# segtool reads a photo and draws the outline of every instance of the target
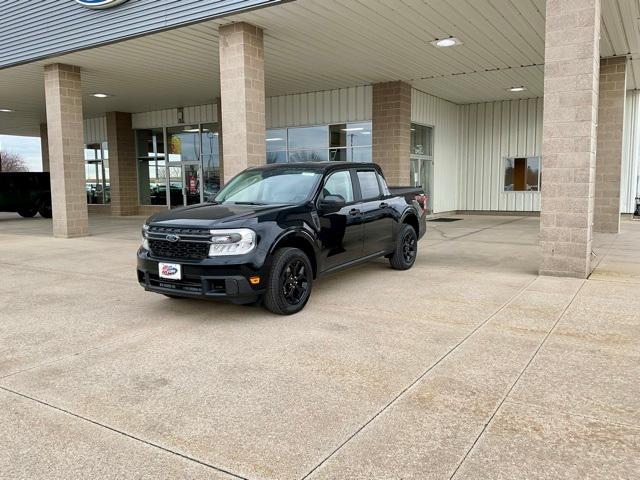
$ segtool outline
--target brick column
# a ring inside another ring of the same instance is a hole
[[[596,165],[594,219],[593,227],[595,232],[610,233],[619,233],[620,227],[621,170],[626,92],[626,72],[627,60],[624,56],[601,59],[600,64],[598,113],[598,130]]]
[[[542,251],[541,274],[585,278],[590,274],[594,193],[599,56],[600,0],[554,0],[547,2],[546,21],[543,135],[542,146],[542,169],[540,236]]]
[[[106,113],[107,127],[108,157],[110,190],[111,198],[111,214],[115,216],[137,215],[138,200],[137,195],[137,176],[135,142],[131,114],[122,112],[110,112]]]
[[[225,183],[238,173],[248,167],[266,164],[266,147],[264,61],[263,30],[247,23],[235,23],[220,27],[219,32],[222,130],[224,134],[223,151],[224,164],[222,181]]]
[[[411,85],[401,81],[373,84],[372,126],[373,161],[381,166],[389,185],[408,185],[410,181],[410,151],[411,119]]]
[[[41,155],[42,157],[42,172],[50,172],[49,161],[49,148],[48,141],[47,124],[43,122],[40,126]]]
[[[88,235],[88,218],[85,185],[85,173],[82,102],[80,67],[62,64],[49,64],[44,67],[46,105],[53,217],[53,234],[57,237],[72,237]]]

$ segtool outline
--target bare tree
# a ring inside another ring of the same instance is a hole
[[[27,172],[28,168],[24,159],[21,155],[13,152],[1,151],[0,149],[0,172]]]

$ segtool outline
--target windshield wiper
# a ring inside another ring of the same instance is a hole
[[[238,201],[240,202],[233,202],[233,204],[238,205],[255,205],[260,206],[269,205],[265,203],[242,201]]]

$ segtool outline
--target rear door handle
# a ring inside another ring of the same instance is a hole
[[[389,206],[386,202],[382,202],[381,204],[380,202],[379,208],[387,208]]]
[[[359,214],[362,212],[359,210],[354,208],[349,211],[349,215],[350,215],[354,216]]]

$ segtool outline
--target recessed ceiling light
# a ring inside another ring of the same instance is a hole
[[[10,113],[14,111],[14,110],[6,108],[0,108],[0,112],[6,113]]]
[[[513,92],[521,92],[526,90],[526,87],[522,86],[515,86],[508,88],[508,91]]]
[[[110,94],[102,93],[93,93],[92,96],[98,98],[106,98],[111,96]]]
[[[454,37],[448,37],[450,38],[446,38],[435,40],[430,43],[436,47],[443,48],[455,46],[462,44],[462,43],[458,38]]]
[[[267,143],[268,142],[279,141],[283,141],[286,139],[282,138],[266,138]]]

